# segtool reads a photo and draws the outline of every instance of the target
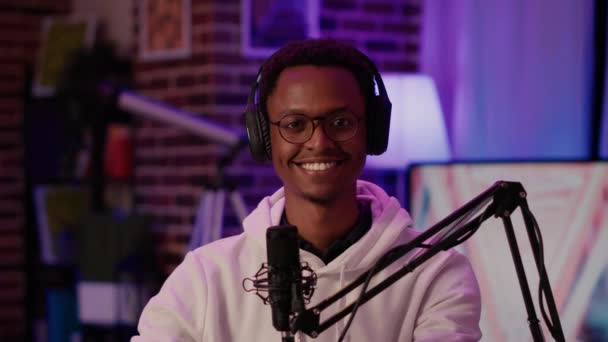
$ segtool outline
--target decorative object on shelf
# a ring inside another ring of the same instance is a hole
[[[37,97],[48,97],[54,95],[62,73],[65,66],[69,64],[71,58],[78,50],[91,48],[95,40],[96,20],[94,17],[76,17],[58,18],[49,17],[43,21],[42,30],[42,43],[33,82],[32,91],[33,95]]]
[[[40,252],[42,263],[50,265],[70,265],[76,263],[76,235],[84,217],[88,213],[89,203],[89,192],[84,188],[79,186],[65,185],[37,185],[34,189],[34,203],[40,243]]]

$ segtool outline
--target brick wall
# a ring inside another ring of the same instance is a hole
[[[24,340],[26,321],[26,275],[24,271],[26,263],[24,192],[25,188],[23,172],[23,140],[21,132],[23,121],[23,97],[25,86],[25,67],[34,63],[39,44],[41,20],[45,15],[68,13],[69,7],[69,0],[49,0],[9,1],[1,0],[0,5],[0,341]]]
[[[240,119],[248,93],[262,59],[242,57],[240,53],[240,0],[209,1],[192,0],[192,55],[189,59],[160,62],[135,62],[136,89],[146,95],[195,113],[205,118],[239,130],[243,129]],[[214,177],[214,163],[221,151],[221,147],[185,133],[181,130],[146,120],[138,120],[136,132],[136,201],[138,209],[156,217],[158,223],[162,262],[166,273],[170,272],[182,258],[185,252],[199,199],[205,183]],[[418,59],[421,0],[325,0],[321,2],[321,32],[323,37],[332,37],[352,43],[376,61],[381,71],[418,71]],[[239,188],[249,208],[253,208],[262,197],[273,192],[280,184],[270,165],[258,165],[251,160],[245,149],[229,171],[230,176],[238,182]],[[237,233],[240,228],[227,205],[226,235]],[[375,180],[386,177],[366,170],[365,178]]]

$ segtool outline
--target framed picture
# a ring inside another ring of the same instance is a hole
[[[63,71],[66,66],[70,61],[71,56],[79,50],[91,48],[95,39],[96,21],[95,17],[87,17],[73,16],[75,17],[59,18],[49,17],[44,19],[42,25],[42,44],[38,58],[32,86],[32,94],[36,97],[46,97],[53,96]]]
[[[153,61],[184,58],[189,57],[191,52],[191,5],[190,0],[140,0],[140,12],[139,21],[140,25],[139,36],[139,51],[140,59],[146,61]]]
[[[288,41],[319,37],[320,32],[319,0],[241,0],[241,50],[243,55],[253,57],[267,57]]]

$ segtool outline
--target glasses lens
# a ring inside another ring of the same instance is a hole
[[[357,117],[349,113],[338,113],[325,118],[323,123],[323,127],[325,132],[329,138],[333,140],[338,142],[347,140],[351,138],[356,134],[358,121]]]
[[[286,116],[280,120],[279,125],[279,131],[282,137],[289,142],[294,143],[303,143],[307,141],[310,137],[313,129],[312,121],[307,117],[303,115],[296,114]]]
[[[279,131],[281,135],[286,141],[297,144],[307,142],[311,137],[313,133],[315,125],[313,124],[313,120],[306,116],[301,114],[294,114],[283,117],[279,122]],[[358,125],[358,120],[355,115],[348,113],[337,113],[321,119],[324,133],[332,140],[338,142],[345,141],[351,138],[356,134]]]

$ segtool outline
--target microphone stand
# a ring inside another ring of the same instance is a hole
[[[352,304],[320,323],[320,313],[329,306],[339,300],[365,282],[371,276],[375,275],[401,257],[416,248],[427,247],[423,242],[453,224],[453,231],[448,233],[393,274],[360,296],[359,304],[365,303],[442,250],[446,250],[460,244],[474,234],[484,221],[493,216],[502,218],[525,305],[532,337],[535,341],[545,341],[535,310],[510,216],[517,207],[521,208],[540,279],[539,285],[541,292],[545,294],[551,319],[551,323],[543,316],[553,337],[558,341],[565,341],[558,313],[542,257],[542,242],[533,217],[527,206],[525,191],[520,183],[499,181],[488,189],[405,245],[395,247],[386,253],[372,268],[344,288],[315,306],[296,314],[292,322],[292,332],[301,331],[314,338],[354,310],[356,304]],[[482,213],[463,225],[458,225],[491,201],[493,201]],[[542,296],[540,302],[542,310]]]

